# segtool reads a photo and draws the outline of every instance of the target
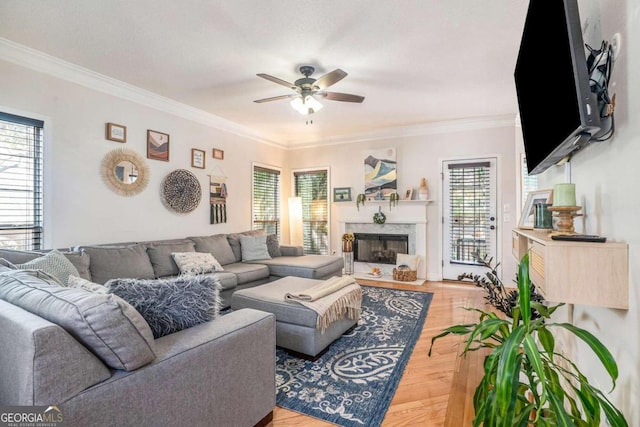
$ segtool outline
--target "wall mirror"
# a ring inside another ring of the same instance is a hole
[[[147,186],[149,179],[149,169],[144,159],[134,151],[123,148],[113,150],[106,154],[102,162],[101,171],[103,179],[109,188],[116,193],[125,196],[131,196],[140,193]]]

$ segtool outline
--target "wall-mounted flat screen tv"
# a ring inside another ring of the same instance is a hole
[[[538,174],[583,147],[601,127],[596,95],[591,92],[577,0],[530,0],[514,75],[527,164],[529,174]]]

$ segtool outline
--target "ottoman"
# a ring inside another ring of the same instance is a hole
[[[357,320],[345,318],[334,322],[322,333],[316,327],[317,316],[316,312],[302,305],[284,301],[285,294],[289,292],[301,292],[321,282],[320,280],[302,278],[290,276],[262,285],[234,292],[231,299],[231,309],[236,310],[244,308],[251,308],[275,314],[276,320],[276,345],[295,352],[312,357],[316,357],[331,343],[349,329],[357,324]]]

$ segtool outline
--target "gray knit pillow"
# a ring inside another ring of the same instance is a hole
[[[55,278],[61,285],[66,286],[68,285],[69,276],[79,276],[80,274],[71,261],[60,252],[56,250],[52,250],[41,257],[32,260],[22,264],[14,264],[17,269],[26,270],[41,270]]]
[[[189,327],[217,318],[221,302],[219,296],[220,284],[215,276],[199,275],[201,276],[181,276],[169,279],[144,280],[132,279],[111,279],[104,285],[110,292],[122,298],[134,307],[148,323],[155,338],[170,334]]]

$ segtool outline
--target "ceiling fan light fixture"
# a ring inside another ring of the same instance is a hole
[[[322,104],[310,95],[303,97],[301,96],[293,99],[290,103],[293,109],[304,115],[312,114],[318,111],[323,108]]]

